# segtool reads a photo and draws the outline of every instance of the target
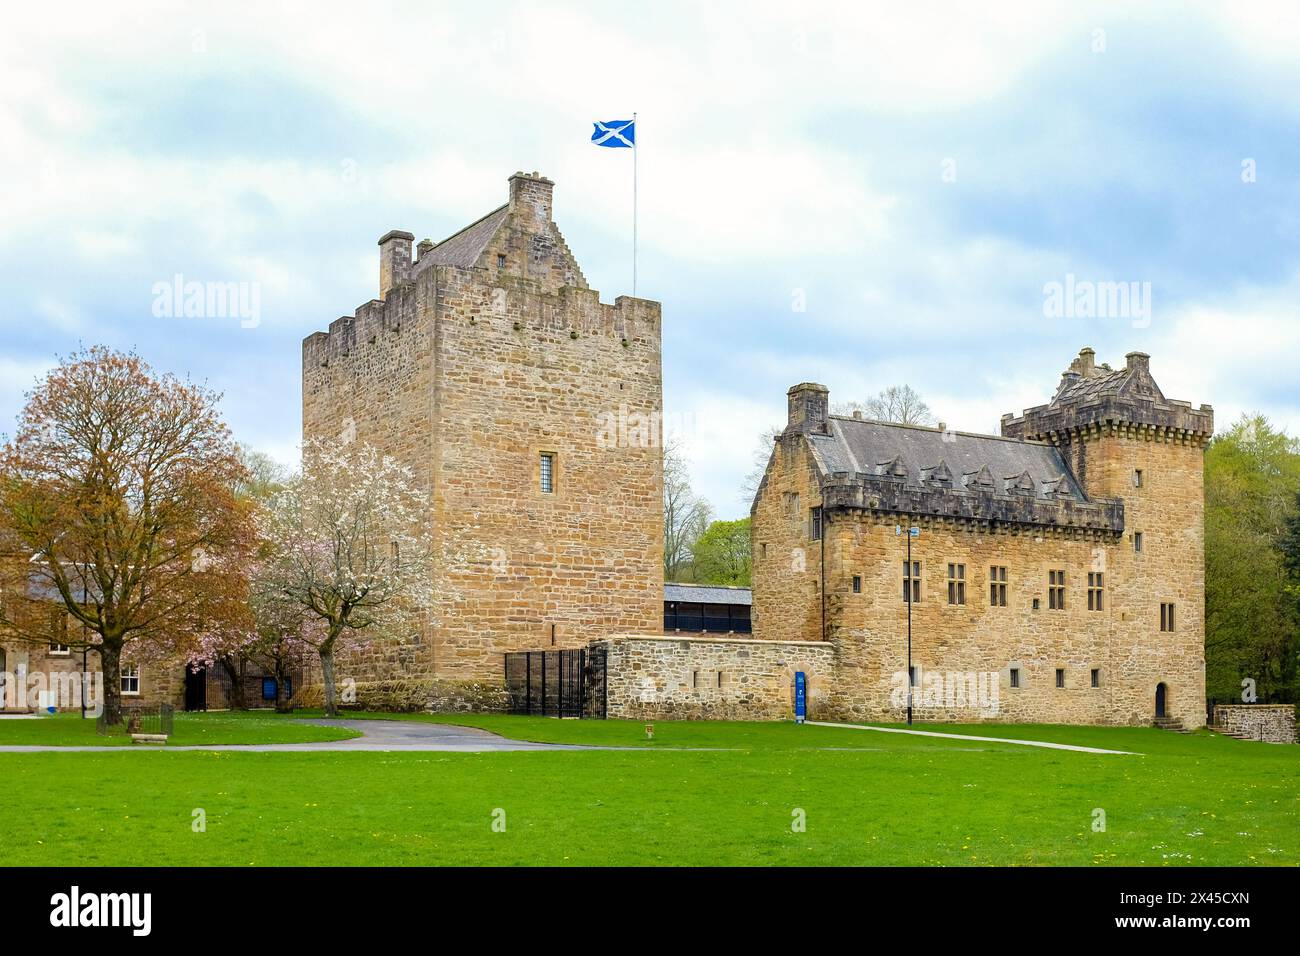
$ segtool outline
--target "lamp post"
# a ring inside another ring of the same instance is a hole
[[[911,526],[906,529],[907,537],[906,562],[904,580],[907,609],[907,668],[906,672],[907,692],[907,723],[910,727],[913,722],[913,686],[911,657],[912,639],[912,596],[914,585],[912,559],[912,539],[919,536],[920,531],[919,527]],[[896,536],[901,536],[904,532],[903,526],[896,526]]]

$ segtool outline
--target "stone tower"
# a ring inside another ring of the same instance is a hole
[[[406,463],[430,492],[429,515],[436,541],[435,586],[445,599],[434,623],[406,643],[377,645],[340,669],[359,681],[383,678],[500,678],[505,651],[583,646],[612,632],[657,632],[662,626],[662,462],[657,441],[608,426],[614,421],[657,416],[661,411],[660,304],[623,295],[606,305],[589,286],[552,217],[554,184],[543,176],[520,172],[509,178],[509,201],[441,242],[422,241],[412,255],[413,234],[391,230],[379,242],[379,296],[303,343],[303,437],[368,442]]]
[[[1091,570],[1104,573],[1115,610],[1109,668],[1119,682],[1127,675],[1160,675],[1153,687],[1149,678],[1124,685],[1132,700],[1115,702],[1143,712],[1153,706],[1149,699],[1162,692],[1165,712],[1192,727],[1204,724],[1204,448],[1213,433],[1213,408],[1167,399],[1152,376],[1147,353],[1130,352],[1122,369],[1096,364],[1093,349],[1084,348],[1066,371],[1050,404],[1027,409],[1021,417],[1004,416],[1001,431],[1005,437],[1047,441],[1060,449],[1089,498],[1119,500],[1123,503],[1124,529],[1122,546],[1098,550]]]

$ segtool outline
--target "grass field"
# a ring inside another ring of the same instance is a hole
[[[178,864],[183,865],[363,864],[576,865],[638,864],[975,865],[981,864],[1294,865],[1300,863],[1300,748],[1140,729],[976,725],[933,729],[1050,740],[1141,752],[1142,756],[1110,756],[785,724],[656,722],[655,740],[646,741],[643,723],[473,715],[430,719],[477,726],[522,739],[629,746],[631,751],[486,753],[293,753],[169,752],[0,754],[0,844],[8,865]],[[186,716],[187,734],[220,737],[308,731],[281,718],[214,714]],[[0,743],[10,743],[16,727],[33,721],[0,722]],[[206,833],[192,831],[195,809],[206,815]],[[1097,809],[1105,812],[1106,831],[1093,831]],[[504,811],[505,833],[492,829],[497,810]],[[791,828],[801,813],[806,832]]]
[[[234,745],[268,743],[295,743],[347,739],[359,735],[346,729],[315,726],[267,711],[235,713],[177,713],[169,745],[177,746]],[[0,718],[0,745],[89,746],[131,746],[132,742],[124,727],[114,727],[105,735],[97,734],[95,721],[81,718],[79,714],[60,714],[29,719]]]

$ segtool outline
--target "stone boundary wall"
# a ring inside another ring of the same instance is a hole
[[[352,702],[339,702],[340,709],[411,713],[423,712],[434,713],[503,713],[509,711],[509,696],[500,684],[488,681],[437,679],[392,679],[355,683],[356,699]],[[299,690],[292,699],[292,706],[303,708],[322,708],[324,701],[323,684],[316,683]],[[338,691],[341,699],[343,688],[340,684]]]
[[[1275,705],[1243,704],[1239,705],[1215,705],[1213,713],[1213,727],[1245,738],[1274,743],[1297,743],[1295,708],[1292,704]]]
[[[808,681],[808,717],[828,716],[818,709],[828,698],[834,676],[834,652],[830,643],[797,641],[782,642],[720,637],[616,636],[602,642],[608,650],[607,683],[607,716],[616,719],[696,719],[777,720],[793,718],[794,673],[804,671]]]

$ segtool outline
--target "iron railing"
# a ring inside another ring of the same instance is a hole
[[[531,715],[576,718],[604,718],[607,712],[606,651],[602,645],[583,649],[513,652],[505,654],[505,682],[512,713]]]

